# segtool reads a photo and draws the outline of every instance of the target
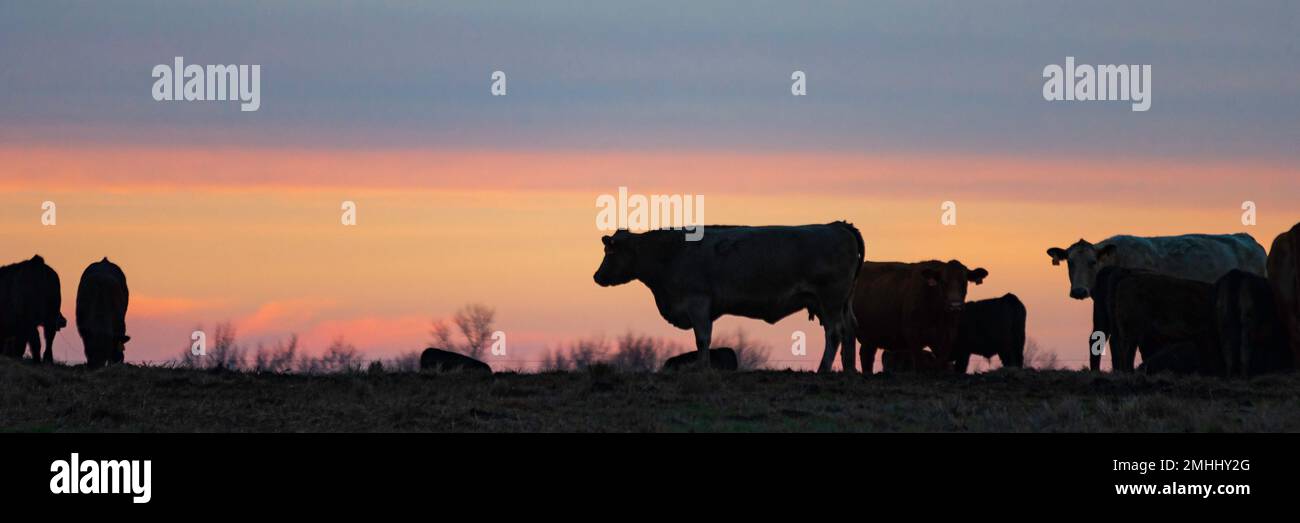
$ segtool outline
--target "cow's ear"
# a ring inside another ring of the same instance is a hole
[[[988,271],[983,268],[976,268],[968,273],[968,280],[978,285],[983,283],[981,282],[989,275]]]
[[[1052,263],[1054,266],[1060,264],[1060,262],[1068,258],[1068,253],[1063,249],[1056,247],[1052,247],[1054,248],[1049,248],[1046,252],[1052,259]]]
[[[612,245],[612,237],[608,235],[602,237],[602,241],[603,245],[608,246]]]
[[[939,282],[939,274],[937,271],[930,269],[925,269],[922,271],[922,275],[926,280],[927,286],[937,286]]]
[[[1097,255],[1099,260],[1108,257],[1113,256],[1117,250],[1117,246],[1114,244],[1109,244],[1099,249]]]

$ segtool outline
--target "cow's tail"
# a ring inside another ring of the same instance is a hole
[[[849,364],[853,354],[857,352],[856,341],[858,327],[857,320],[853,308],[854,298],[857,288],[857,281],[865,262],[865,243],[859,230],[849,222],[840,222],[842,227],[849,231],[856,242],[858,257],[854,270],[854,276],[844,305],[843,303],[841,344],[843,353],[842,362]],[[863,373],[869,375],[874,362],[860,361]],[[848,367],[845,372],[853,372],[856,370]]]
[[[856,265],[854,279],[856,280],[857,275],[860,273],[862,266],[865,261],[865,244],[862,236],[859,230],[851,223],[844,221],[835,221],[834,225],[841,227],[852,235],[856,242],[859,259],[859,263]]]

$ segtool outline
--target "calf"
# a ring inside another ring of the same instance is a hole
[[[420,369],[432,371],[450,371],[455,370],[471,372],[481,372],[492,373],[489,365],[479,360],[458,353],[435,348],[426,348],[420,356]]]
[[[1004,367],[1023,367],[1027,310],[1016,295],[1009,293],[999,298],[968,302],[961,313],[957,339],[953,353],[954,366],[958,372],[967,372],[971,354],[991,358],[997,356]]]
[[[738,369],[738,357],[732,348],[725,348],[709,349],[709,367],[715,370],[734,371]],[[663,371],[679,370],[693,366],[698,367],[698,356],[694,353],[688,352],[672,357],[665,361]]]

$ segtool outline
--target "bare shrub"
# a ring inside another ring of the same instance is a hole
[[[1060,369],[1061,366],[1058,360],[1058,356],[1054,351],[1044,350],[1034,338],[1028,338],[1024,350],[1023,357],[1025,367],[1046,370]]]
[[[299,372],[310,374],[352,373],[361,371],[364,361],[356,347],[341,337],[336,338],[321,356],[316,358],[304,358],[299,365]]]
[[[609,343],[602,337],[590,337],[577,340],[550,352],[543,359],[541,365],[541,371],[564,371],[581,370],[602,362],[610,350]]]
[[[653,372],[659,370],[667,356],[676,346],[662,339],[646,335],[637,335],[630,331],[620,336],[617,341],[618,351],[609,359],[609,364],[619,370],[626,372]]]
[[[216,324],[206,340],[205,355],[199,355],[193,354],[191,346],[187,345],[176,364],[181,367],[203,369],[208,368],[215,369],[238,370],[244,369],[246,357],[246,351],[237,343],[235,326],[228,321]],[[204,330],[201,325],[194,329],[200,332]]]
[[[383,360],[383,369],[389,372],[418,372],[420,369],[420,361],[421,351],[408,351],[388,359]]]
[[[494,330],[495,312],[493,308],[480,304],[469,304],[464,306],[453,315],[452,321],[464,341],[460,343],[453,339],[452,330],[445,320],[434,320],[431,331],[434,343],[437,347],[447,350],[458,352],[470,357],[481,360],[484,354],[489,348],[492,334]]]
[[[292,372],[298,365],[299,336],[292,333],[287,341],[277,341],[271,348],[267,349],[260,345],[255,353],[251,371],[259,373],[285,373]]]

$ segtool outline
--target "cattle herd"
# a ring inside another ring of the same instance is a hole
[[[649,287],[661,316],[675,327],[694,330],[698,365],[706,366],[717,357],[709,351],[713,322],[725,314],[775,322],[803,309],[823,324],[826,343],[818,372],[829,371],[838,352],[844,371],[857,372],[854,345],[860,343],[861,372],[871,375],[877,350],[883,350],[882,363],[887,370],[948,370],[965,373],[971,356],[998,357],[1004,366],[1023,366],[1027,309],[1015,294],[967,303],[968,284],[981,284],[990,272],[956,261],[890,262],[866,261],[864,238],[852,224],[841,222],[799,226],[706,226],[699,241],[687,241],[682,230],[625,231],[602,237],[605,255],[593,279],[603,287],[638,281]],[[1193,234],[1163,237],[1115,236],[1094,244],[1081,239],[1069,247],[1047,249],[1053,265],[1067,262],[1071,299],[1093,299],[1093,329],[1087,340],[1090,367],[1096,371],[1108,345],[1113,370],[1132,373],[1139,352],[1146,372],[1174,372],[1224,376],[1247,376],[1295,369],[1300,360],[1300,223],[1275,238],[1269,253],[1248,234]]]
[[[735,354],[728,349],[710,349],[713,322],[724,314],[759,319],[773,323],[802,310],[823,324],[826,342],[818,372],[830,371],[838,352],[844,371],[856,372],[859,358],[863,374],[871,374],[878,349],[886,370],[945,370],[966,373],[971,356],[998,357],[1003,366],[1023,366],[1027,309],[1015,294],[967,303],[968,284],[981,284],[990,272],[955,260],[908,263],[867,261],[864,239],[854,225],[840,221],[827,224],[796,226],[705,226],[703,236],[690,242],[684,230],[621,231],[603,237],[604,257],[593,278],[598,285],[610,286],[639,281],[649,287],[661,316],[675,327],[694,330],[697,354],[688,358],[700,366],[735,368]],[[1194,373],[1232,377],[1292,370],[1300,363],[1300,223],[1276,237],[1268,253],[1248,234],[1153,237],[1115,236],[1095,244],[1082,239],[1068,247],[1047,249],[1053,265],[1067,262],[1071,298],[1093,300],[1093,329],[1087,340],[1090,367],[1097,371],[1106,345],[1115,371],[1132,372],[1139,353],[1144,371]],[[39,256],[0,268],[0,353],[20,359],[28,348],[34,361],[52,362],[54,336],[68,323],[62,314],[59,275]],[[76,323],[90,368],[122,362],[127,340],[125,318],[130,294],[121,268],[104,258],[83,270],[76,298]],[[422,354],[422,368],[490,368],[457,354],[431,349]],[[685,354],[670,361],[671,369],[688,364]]]
[[[33,360],[53,363],[53,340],[58,331],[68,324],[61,312],[61,288],[58,274],[38,255],[28,260],[0,267],[0,353],[19,359],[29,347]],[[77,330],[82,338],[88,366],[97,367],[110,363],[121,363],[124,358],[124,344],[130,339],[125,333],[125,318],[128,302],[128,293],[125,275],[117,265],[105,258],[88,266],[83,273],[78,288],[76,307]],[[41,338],[38,326],[44,333],[45,349],[41,355]]]

